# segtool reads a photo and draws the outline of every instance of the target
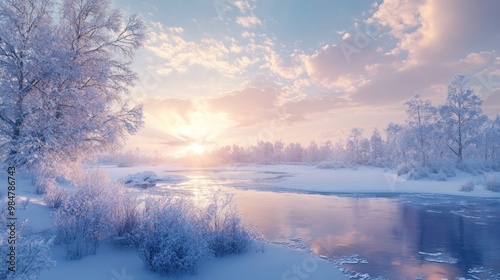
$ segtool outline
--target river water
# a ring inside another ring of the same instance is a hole
[[[264,239],[308,250],[327,259],[354,279],[500,279],[500,199],[472,198],[438,195],[407,194],[373,195],[368,194],[346,195],[320,194],[309,192],[285,191],[271,188],[273,179],[286,177],[286,173],[248,171],[170,170],[166,173],[184,175],[188,179],[177,183],[161,183],[158,189],[169,192],[179,192],[195,196],[205,195],[217,189],[232,193],[246,224],[253,224]]]

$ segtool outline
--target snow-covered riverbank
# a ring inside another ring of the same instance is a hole
[[[172,165],[159,165],[155,166],[140,166],[123,168],[112,166],[101,166],[104,170],[114,178],[124,178],[126,175],[144,171],[153,171],[160,177],[166,177],[176,175],[182,175],[185,171],[194,170],[211,174],[212,178],[223,184],[231,184],[237,187],[240,180],[247,180],[245,185],[257,189],[268,189],[325,193],[371,193],[382,194],[415,193],[438,194],[480,197],[500,197],[500,193],[488,191],[480,184],[484,178],[484,174],[478,175],[463,172],[459,172],[453,177],[446,178],[446,181],[439,181],[430,179],[408,180],[403,176],[397,176],[397,171],[380,168],[365,167],[334,169],[319,169],[312,165],[265,165],[259,166],[249,165],[207,167],[203,168],[193,167],[184,167]],[[460,191],[461,184],[471,179],[476,182],[475,189],[469,193]],[[500,179],[500,174],[496,174]]]
[[[151,170],[145,174],[155,174],[156,178],[147,180],[168,184],[178,184],[184,180],[190,180],[193,173],[199,172],[210,176],[216,184],[241,188],[249,188],[257,190],[338,194],[378,194],[419,193],[485,197],[500,197],[500,193],[494,193],[486,190],[478,184],[473,192],[460,192],[460,187],[466,180],[473,179],[478,183],[482,180],[482,175],[473,176],[462,172],[444,181],[436,181],[428,180],[412,181],[397,176],[395,171],[376,168],[360,167],[356,169],[318,169],[314,166],[307,165],[225,166],[205,168],[184,167],[173,165],[157,165],[153,166],[119,167],[109,166],[90,167],[102,169],[114,179],[132,179],[129,175]],[[261,245],[256,245],[246,254],[204,261],[200,267],[197,275],[186,275],[183,279],[203,280],[208,279],[288,279],[307,275],[309,279],[345,279],[344,275],[326,261],[309,253],[298,251],[282,246],[266,244],[263,251]],[[56,267],[42,273],[41,279],[100,279],[165,279],[142,268],[142,262],[134,251],[129,249],[117,249],[110,245],[103,244],[95,256],[89,256],[77,261],[69,261],[65,259],[64,250],[60,244],[53,247],[53,258],[57,263]],[[29,219],[29,226],[36,232],[42,231],[49,232],[52,226],[52,210],[44,204],[42,196],[35,194],[34,189],[28,177],[19,177],[18,182],[18,200],[20,204],[30,198],[26,208],[18,210],[19,219]],[[136,181],[141,178],[132,178]]]
[[[309,253],[292,249],[284,246],[269,244],[261,244],[257,242],[248,252],[244,254],[206,260],[200,266],[197,275],[185,275],[181,279],[199,280],[220,279],[292,279],[306,276],[310,279],[345,279],[344,275],[336,268],[326,261]],[[160,279],[164,278],[143,268],[142,262],[135,251],[131,249],[118,249],[108,244],[103,244],[94,256],[87,256],[80,260],[70,261],[65,258],[65,251],[62,245],[55,245],[52,249],[52,257],[57,263],[55,267],[42,273],[40,279],[54,280],[63,279],[72,279],[79,280],[98,279],[129,280],[136,279],[147,280]],[[17,185],[17,197],[20,204],[28,199],[27,208],[17,210],[18,219],[27,220],[28,230],[39,233],[51,234],[53,210],[46,206],[41,195],[36,194],[28,176],[18,176]],[[157,171],[159,175],[165,167],[150,167],[122,168],[103,168],[111,175],[116,178],[136,173],[144,169],[151,169]]]

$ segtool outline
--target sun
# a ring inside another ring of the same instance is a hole
[[[189,151],[190,151],[198,155],[199,155],[203,154],[205,150],[203,146],[197,143],[194,143],[189,146]]]

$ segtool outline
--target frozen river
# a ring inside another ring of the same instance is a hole
[[[366,194],[346,195],[318,194],[313,192],[289,191],[273,188],[273,182],[286,179],[288,174],[284,172],[263,172],[239,170],[229,171],[207,170],[167,170],[167,174],[185,175],[186,180],[176,183],[161,183],[156,190],[168,193],[181,193],[201,197],[217,189],[232,193],[246,223],[255,225],[259,233],[267,240],[304,248],[323,256],[352,276],[358,274],[358,279],[378,279],[433,279],[500,279],[500,200],[496,198],[468,198],[440,195],[405,194],[375,195]]]

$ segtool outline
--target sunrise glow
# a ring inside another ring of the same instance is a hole
[[[138,279],[159,280],[185,277],[192,280],[277,279],[341,280],[350,279],[483,279],[500,280],[500,37],[500,0],[371,0],[365,1],[291,0],[0,0],[0,155],[2,170],[0,249],[4,262],[0,267],[2,279],[76,280],[99,279]]]
[[[204,153],[205,149],[203,146],[197,143],[192,143],[188,148],[188,152],[194,153],[194,154],[198,155],[202,155]]]
[[[186,1],[154,1],[140,2],[125,0],[116,4],[140,14],[149,24],[149,36],[144,48],[139,51],[133,65],[140,79],[131,91],[132,99],[144,105],[145,127],[128,140],[126,150],[140,148],[145,152],[160,151],[164,154],[178,154],[188,151],[197,154],[211,150],[213,145],[238,145],[248,147],[261,141],[309,144],[312,140],[318,143],[345,140],[353,127],[362,128],[367,135],[377,127],[385,137],[384,130],[390,122],[403,123],[405,118],[404,103],[417,92],[437,105],[446,101],[447,87],[455,75],[464,73],[475,91],[484,101],[484,112],[492,118],[500,111],[498,79],[500,62],[494,38],[499,37],[498,18],[491,7],[496,1],[481,5],[465,1],[458,4],[452,1],[283,1],[230,1],[220,0]],[[203,149],[191,143],[204,143]]]

